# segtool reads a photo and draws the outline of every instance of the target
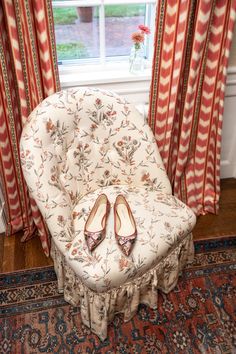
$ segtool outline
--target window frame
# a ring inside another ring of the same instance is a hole
[[[150,82],[151,78],[152,57],[145,62],[145,68],[143,72],[132,74],[129,71],[128,56],[126,57],[115,57],[115,60],[110,58],[109,62],[97,62],[87,59],[86,60],[80,59],[80,64],[75,62],[77,60],[68,61],[64,64],[59,65],[59,74],[61,86],[62,89],[85,86],[89,87],[93,87],[97,85],[101,88],[113,91],[126,97],[131,102],[137,102],[145,104],[148,102]],[[145,2],[152,5],[153,12],[152,21],[150,25],[152,35],[154,39],[154,35],[156,6],[156,0],[83,0],[53,1],[53,7],[60,7],[77,6],[81,5],[88,6],[124,4],[142,4]]]
[[[73,0],[63,1],[59,0],[57,1],[52,1],[52,6],[58,8],[69,7],[73,7],[84,6],[82,7],[99,6],[99,35],[100,53],[99,58],[74,59],[68,60],[64,60],[59,62],[59,66],[70,65],[75,65],[92,64],[103,65],[110,61],[116,61],[121,62],[128,59],[128,56],[122,56],[106,57],[105,42],[105,5],[120,5],[124,4],[128,5],[133,4],[146,4],[146,9],[147,13],[145,21],[145,25],[154,26],[154,17],[151,10],[154,10],[154,6],[156,2],[156,0],[118,0]],[[151,38],[147,37],[146,39],[145,56],[150,58],[151,54],[151,45],[150,47]]]

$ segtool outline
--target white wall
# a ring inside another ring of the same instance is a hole
[[[221,163],[221,178],[227,178],[232,177],[236,178],[236,66],[234,67],[230,67],[228,71],[227,82],[226,87],[224,111],[223,124],[222,140]]]

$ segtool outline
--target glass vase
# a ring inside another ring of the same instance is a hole
[[[141,45],[137,48],[138,47],[134,45],[131,49],[129,60],[129,69],[130,73],[139,73],[143,71],[144,69],[144,48],[142,44],[139,44]]]

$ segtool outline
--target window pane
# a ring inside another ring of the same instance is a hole
[[[105,5],[105,23],[106,45],[106,56],[126,56],[130,54],[130,50],[132,46],[131,35],[134,32],[138,30],[138,25],[145,23],[145,14],[146,4],[131,4],[127,5]]]
[[[99,24],[98,11],[97,7],[54,7],[53,10],[55,26],[56,41],[58,61],[66,60],[95,58],[99,58],[100,53],[99,40]]]

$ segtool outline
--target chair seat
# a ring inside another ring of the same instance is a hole
[[[152,269],[172,251],[192,230],[196,222],[196,218],[193,212],[183,203],[173,196],[157,191],[151,190],[150,187],[132,187],[126,185],[112,186],[100,188],[84,196],[73,210],[75,239],[67,245],[66,259],[73,270],[86,286],[92,290],[98,292],[105,292],[113,288],[116,288],[132,280],[141,276],[147,271]],[[126,257],[121,251],[116,242],[114,231],[114,222],[113,205],[118,194],[123,194],[127,200],[133,213],[137,227],[137,238],[134,247],[130,256]],[[96,199],[101,193],[105,193],[110,201],[112,208],[108,220],[105,240],[90,254],[84,236],[84,225],[91,209]]]

